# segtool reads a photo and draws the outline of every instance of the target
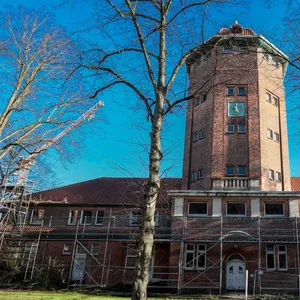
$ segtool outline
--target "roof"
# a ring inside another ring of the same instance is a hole
[[[32,195],[33,201],[52,203],[79,204],[83,204],[127,205],[136,204],[143,199],[143,186],[147,179],[143,178],[110,178],[104,177],[57,188],[39,192]],[[161,205],[168,204],[170,199],[167,195],[167,190],[180,189],[181,183],[181,178],[162,178],[161,183],[161,188],[158,197],[157,205]]]
[[[294,191],[300,191],[300,177],[291,177],[291,190]]]
[[[255,34],[253,30],[249,28],[245,28],[245,29],[239,24],[238,24],[236,20],[235,22],[229,29],[227,28],[222,28],[218,33],[218,34],[223,35],[233,35],[238,34],[248,36],[254,36]]]

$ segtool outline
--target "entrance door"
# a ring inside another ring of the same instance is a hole
[[[81,253],[77,252],[74,259],[72,273],[72,281],[82,281],[84,278],[84,273],[86,261],[86,253]]]
[[[226,286],[227,290],[232,290],[236,291],[241,290],[245,290],[245,284],[246,276],[245,271],[246,267],[245,266],[245,262],[240,260],[232,260],[227,263],[226,274]]]

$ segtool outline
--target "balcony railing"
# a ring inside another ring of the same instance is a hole
[[[232,189],[251,190],[258,190],[259,188],[259,180],[255,180],[243,177],[223,177],[225,178],[213,179],[213,189],[216,190]]]

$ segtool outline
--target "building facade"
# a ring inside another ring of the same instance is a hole
[[[192,99],[187,105],[185,138],[182,179],[167,178],[162,180],[155,217],[156,229],[152,261],[149,275],[150,287],[180,293],[197,291],[245,291],[247,281],[251,292],[258,293],[274,291],[295,293],[299,291],[300,254],[299,249],[299,220],[300,178],[290,178],[289,166],[285,100],[283,81],[286,69],[286,56],[266,39],[236,23],[228,29],[224,28],[200,47],[196,48],[187,65],[190,84],[189,93]],[[141,216],[140,207],[143,197],[142,188],[144,179],[117,178],[101,178],[35,194],[30,204],[25,223],[19,229],[21,240],[10,233],[14,230],[2,224],[1,255],[3,265],[12,249],[18,249],[17,262],[22,265],[24,279],[32,278],[39,268],[49,267],[54,259],[60,272],[60,280],[69,286],[80,284],[113,287],[131,285],[136,254],[135,246]]]

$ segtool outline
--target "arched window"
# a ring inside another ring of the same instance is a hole
[[[245,260],[241,255],[237,254],[233,254],[229,256],[228,261],[234,260],[238,260],[245,261]]]

